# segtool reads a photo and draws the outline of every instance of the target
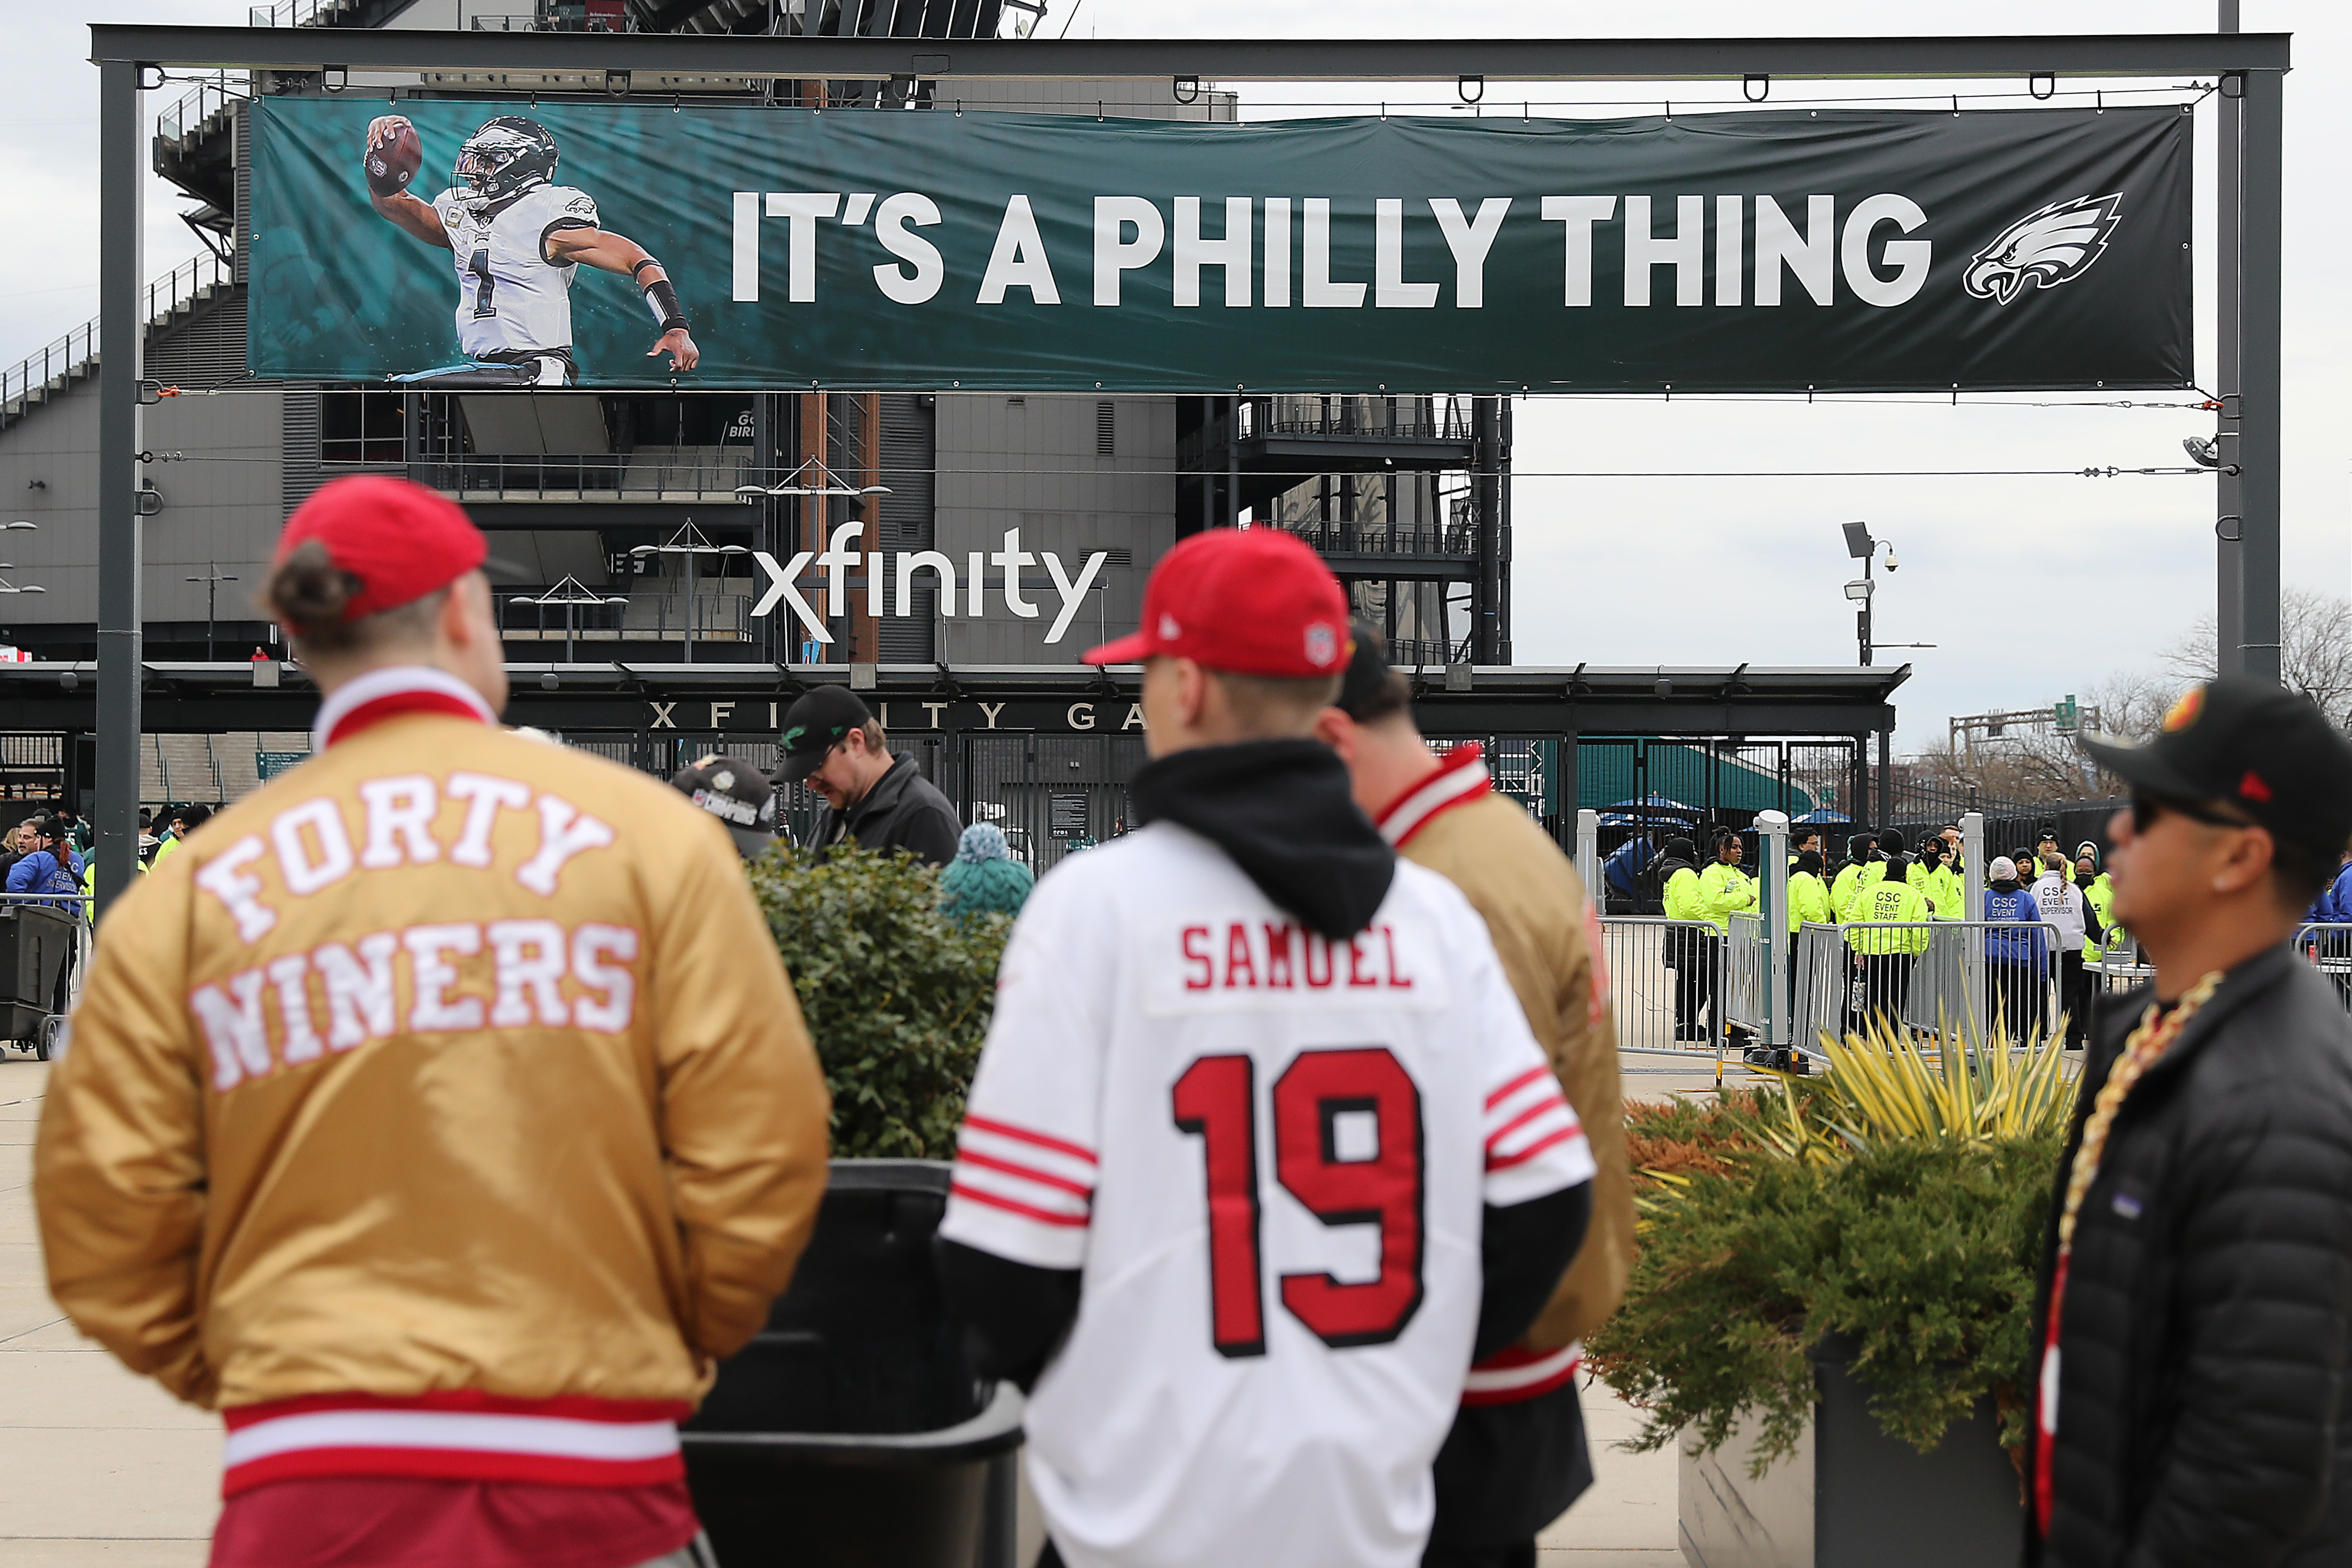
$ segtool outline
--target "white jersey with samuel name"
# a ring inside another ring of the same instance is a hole
[[[1028,1406],[1030,1477],[1069,1568],[1163,1568],[1279,1563],[1285,1568],[1414,1568],[1433,1515],[1430,1466],[1460,1406],[1480,1305],[1482,1206],[1515,1206],[1591,1179],[1595,1165],[1583,1135],[1507,983],[1480,918],[1451,883],[1403,861],[1370,928],[1339,944],[1307,932],[1206,838],[1163,821],[1065,862],[1042,882],[1020,917],[1001,970],[995,1014],[971,1096],[942,1236],[1031,1267],[1083,1270],[1078,1317]]]

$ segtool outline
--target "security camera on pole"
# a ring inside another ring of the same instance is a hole
[[[1890,540],[1874,539],[1865,522],[1849,521],[1841,525],[1850,556],[1863,562],[1864,576],[1844,583],[1844,597],[1857,604],[1857,635],[1862,666],[1871,666],[1875,647],[1934,648],[1937,644],[1919,643],[1875,643],[1873,634],[1873,612],[1875,587],[1874,570],[1875,555],[1882,547],[1885,550],[1887,570],[1891,575],[1900,567]]]

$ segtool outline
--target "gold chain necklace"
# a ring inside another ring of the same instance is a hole
[[[2071,1167],[2058,1231],[2060,1256],[2070,1255],[2080,1207],[2098,1171],[2112,1125],[2128,1092],[2148,1068],[2160,1060],[2224,977],[2221,971],[2209,972],[2184,994],[2179,1005],[2167,1015],[2152,1001],[2111,1066],[2095,1099]]]

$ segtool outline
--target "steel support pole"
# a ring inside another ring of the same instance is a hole
[[[1962,849],[1961,876],[1964,892],[1963,918],[1975,924],[1984,918],[1985,865],[1985,817],[1981,811],[1970,811],[1961,816]],[[1964,929],[1961,954],[1964,993],[1971,1028],[1980,1030],[1989,1016],[1984,993],[1985,969],[1985,937],[1983,928],[1972,924]]]
[[[1499,664],[1499,620],[1500,488],[1501,423],[1499,397],[1479,396],[1474,402],[1474,460],[1476,465],[1473,483],[1475,542],[1471,662],[1475,664]]]
[[[1757,814],[1754,824],[1759,835],[1760,896],[1759,909],[1766,956],[1763,992],[1759,1003],[1763,1026],[1761,1044],[1775,1049],[1790,1046],[1792,1035],[1789,987],[1792,939],[1788,915],[1788,887],[1790,818],[1783,811],[1767,810]]]
[[[2246,72],[2242,113],[2242,254],[2240,313],[2239,460],[2242,466],[2241,621],[2242,672],[2274,683],[2281,679],[2282,371],[2283,71]]]
[[[1882,831],[1892,824],[1893,803],[1891,765],[1891,729],[1883,729],[1877,732],[1877,779],[1876,826]]]
[[[1240,518],[1238,472],[1239,415],[1240,398],[1236,396],[1226,401],[1226,486],[1220,526],[1238,526]]]
[[[2216,511],[2215,656],[2218,674],[2236,674],[2241,671],[2241,547],[2235,534],[2243,502],[2241,480],[2226,470],[2242,460],[2237,415],[2241,379],[2240,325],[2242,99],[2226,89],[2217,99],[2216,272],[2217,283],[2216,392],[2224,405],[2216,421],[2217,449],[2223,470],[2217,477]],[[2219,0],[2219,32],[2227,35],[2240,32],[2240,0]]]
[[[2171,77],[2248,68],[2285,68],[2290,39],[2285,34],[2241,34],[2221,41],[2212,33],[1852,38],[958,39],[919,37],[463,31],[401,28],[226,27],[100,24],[91,27],[93,59],[171,65],[304,70],[635,71],[649,75],[733,75],[812,82],[912,78],[947,96],[961,80],[1164,80],[1180,74],[1223,81],[1445,81],[1474,75],[1499,81],[1823,79],[1866,78]]]
[[[1496,497],[1495,588],[1496,632],[1495,664],[1510,664],[1514,658],[1511,612],[1512,561],[1512,496],[1510,455],[1514,439],[1514,408],[1507,398],[1497,397]]]
[[[99,405],[99,553],[96,797],[92,817],[98,862],[95,894],[100,914],[130,885],[137,858],[142,660],[142,524],[136,510],[139,396],[143,327],[140,310],[143,240],[140,198],[145,141],[140,120],[139,66],[128,61],[100,65],[100,169],[101,359]]]
[[[1574,865],[1589,896],[1594,901],[1596,908],[1602,907],[1603,902],[1597,842],[1599,812],[1591,809],[1579,809],[1575,814],[1575,835]]]

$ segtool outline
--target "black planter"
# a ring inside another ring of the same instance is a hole
[[[1849,1370],[1851,1349],[1832,1340],[1814,1351],[1820,1396],[1812,1424],[1793,1454],[1754,1480],[1747,1474],[1753,1446],[1742,1431],[1713,1455],[1682,1457],[1678,1515],[1681,1545],[1692,1568],[2009,1568],[2017,1559],[2023,1527],[2019,1475],[1998,1441],[1998,1423],[1989,1400],[1951,1429],[1935,1452],[1927,1455],[1883,1433],[1868,1406],[1868,1390]]]
[[[721,1365],[710,1395],[682,1433],[689,1488],[719,1561],[731,1568],[1012,1568],[1014,1476],[1022,1404],[1016,1390],[980,1381],[971,1371],[944,1312],[929,1250],[945,1203],[949,1166],[933,1161],[836,1160],[814,1236],[791,1286],[753,1343]]]

